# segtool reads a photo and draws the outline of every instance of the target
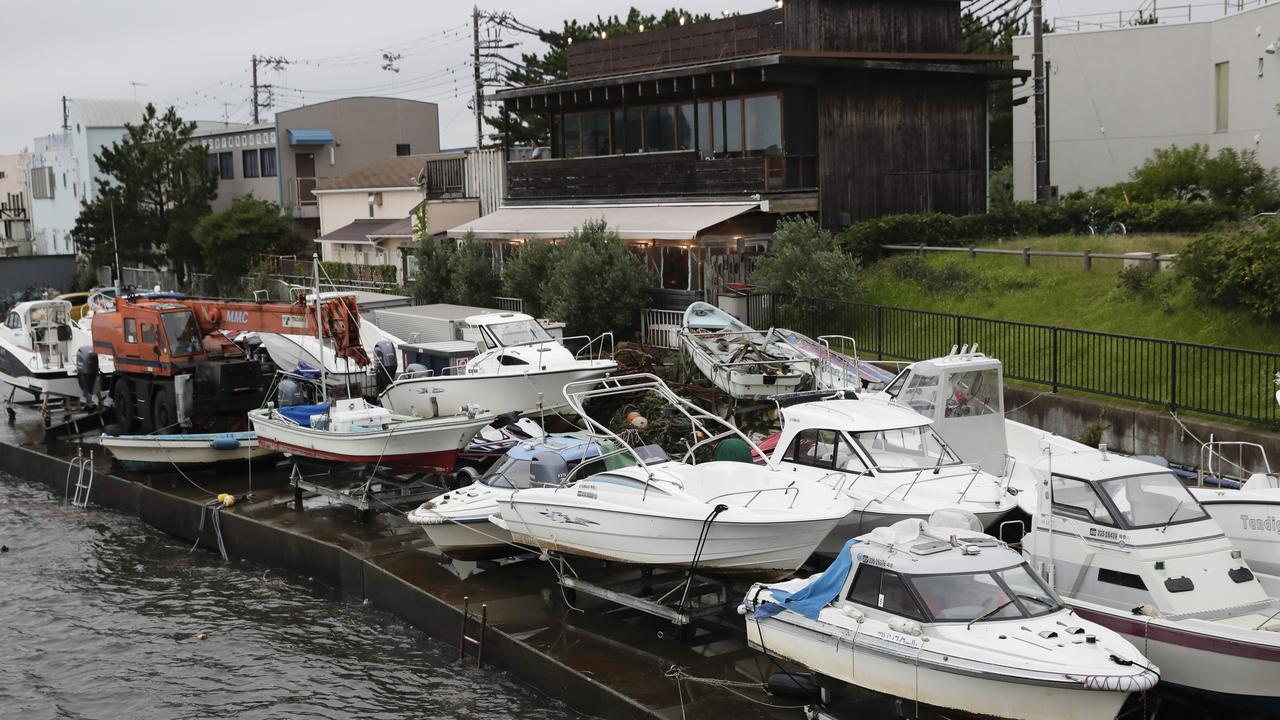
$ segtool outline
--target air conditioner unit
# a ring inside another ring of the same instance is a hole
[[[1059,199],[1059,189],[1057,185],[1048,185],[1041,188],[1041,201],[1047,203],[1056,203]]]

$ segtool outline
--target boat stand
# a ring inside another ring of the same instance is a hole
[[[584,579],[573,570],[562,556],[553,555],[551,560],[556,566],[560,584],[566,591],[571,603],[573,594],[581,593],[667,620],[683,629],[697,620],[721,613],[728,604],[731,593],[731,587],[723,581],[683,571],[658,571],[648,568],[626,570],[611,577],[593,581]]]
[[[305,497],[325,497],[332,501],[355,508],[361,515],[362,520],[368,521],[375,510],[420,503],[446,490],[445,486],[431,482],[439,476],[429,475],[394,476],[372,469],[365,469],[360,472],[366,476],[363,481],[336,488],[323,484],[312,479],[322,477],[329,478],[333,476],[332,468],[323,473],[304,475],[299,463],[295,461],[290,476],[290,483],[294,489],[293,501],[297,510],[304,510]]]

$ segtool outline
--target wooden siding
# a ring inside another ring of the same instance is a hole
[[[837,228],[844,222],[889,214],[935,211],[959,214],[982,212],[985,207],[986,177],[985,137],[986,128],[985,85],[982,79],[878,73],[831,73],[822,75],[819,92],[819,165],[821,222],[828,227]]]
[[[782,10],[766,11],[605,39],[579,42],[568,47],[568,77],[572,80],[673,66],[688,65],[762,54],[781,49],[783,43]]]
[[[951,53],[960,52],[961,28],[959,2],[947,0],[789,0],[784,5],[785,51],[847,51],[872,52]]]
[[[658,197],[739,194],[766,191],[766,159],[762,157],[730,158],[702,160],[694,150],[595,157],[511,162],[507,168],[507,196],[512,199],[594,198],[613,197]]]

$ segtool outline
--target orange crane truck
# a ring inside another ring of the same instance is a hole
[[[117,301],[114,311],[94,314],[92,322],[93,351],[113,357],[115,370],[109,387],[121,435],[136,432],[178,432],[178,427],[214,432],[244,429],[247,412],[261,405],[266,385],[259,360],[251,357],[224,333],[234,331],[319,336],[332,339],[338,357],[353,359],[362,367],[370,361],[360,342],[359,312],[354,296],[335,296],[322,299],[318,308],[301,297],[294,304],[204,299],[149,299],[125,297]]]

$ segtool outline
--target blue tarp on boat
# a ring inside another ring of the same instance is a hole
[[[299,425],[306,427],[311,427],[311,416],[325,414],[329,408],[327,404],[315,404],[313,405],[302,405],[282,407],[278,408],[278,412],[287,419]]]
[[[770,590],[776,602],[764,604],[755,610],[755,617],[770,617],[784,610],[790,610],[811,619],[817,619],[819,612],[838,596],[852,567],[852,546],[861,542],[857,538],[848,540],[831,565],[814,581],[794,593],[776,589]]]

